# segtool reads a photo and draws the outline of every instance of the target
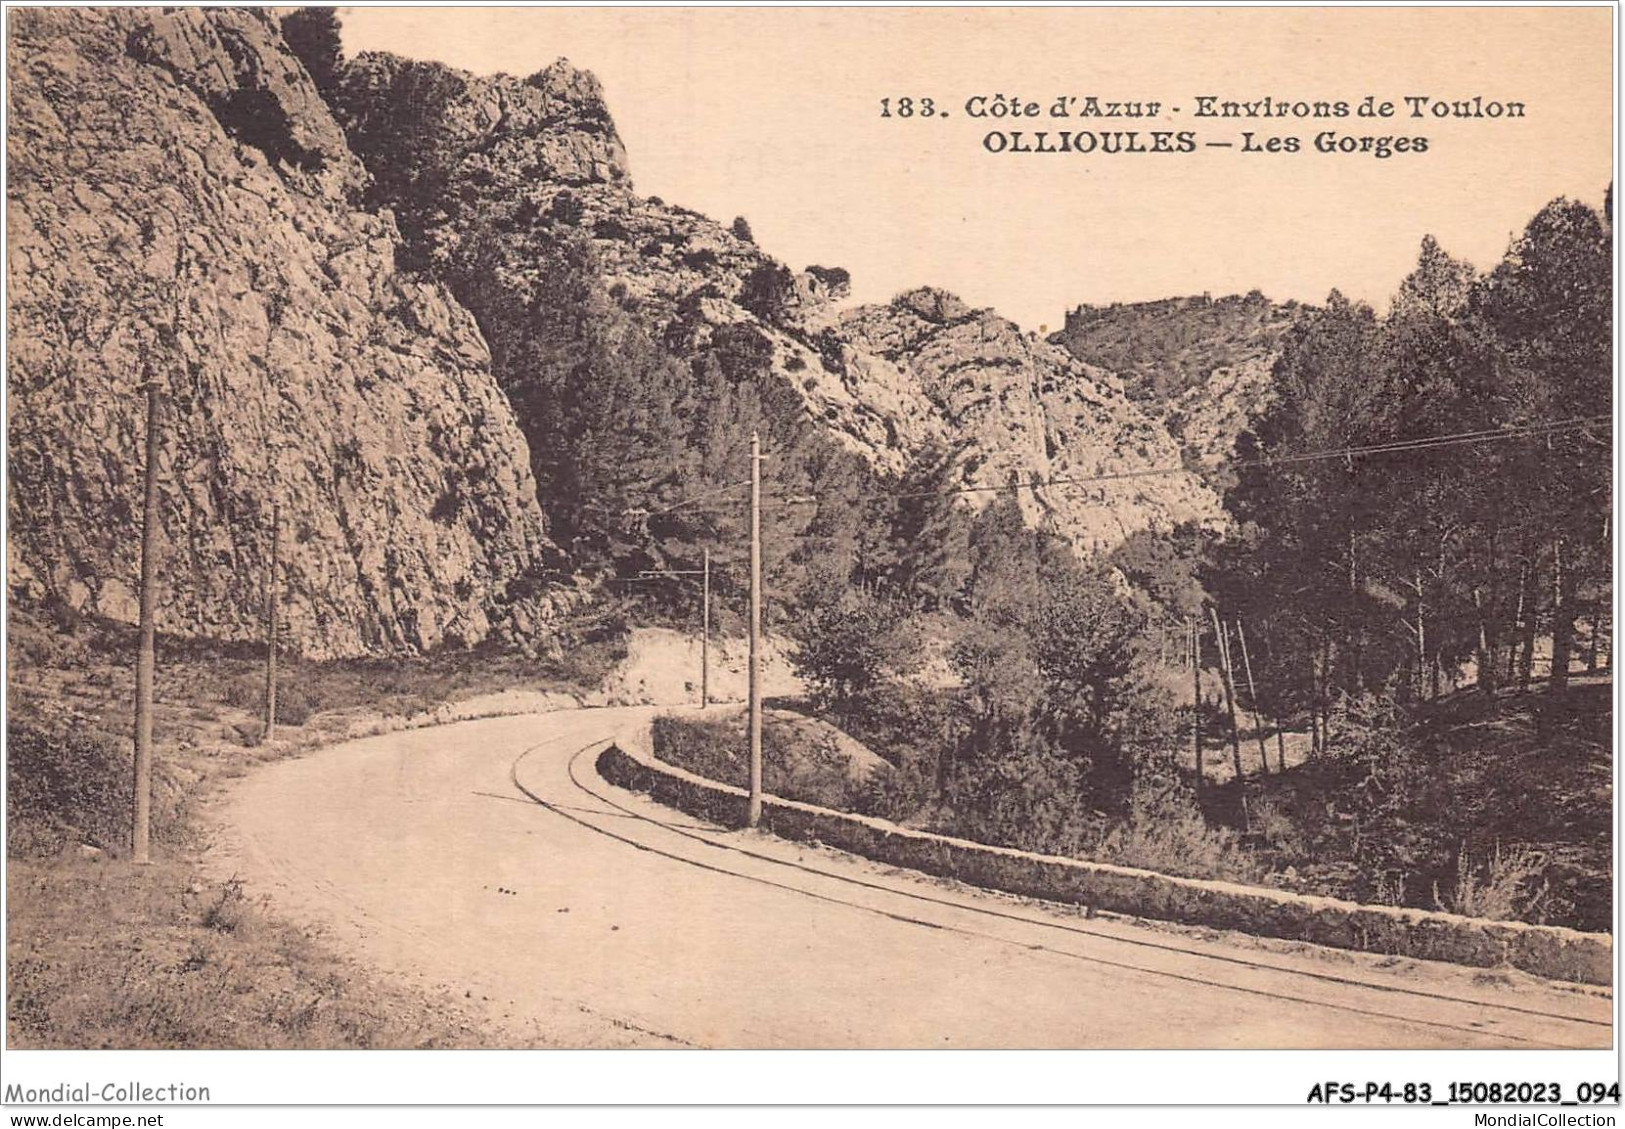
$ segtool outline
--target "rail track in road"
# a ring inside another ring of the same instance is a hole
[[[608,739],[592,742],[572,755],[566,768],[571,781],[582,793],[631,817],[711,847],[827,879],[924,902],[1085,937],[1092,937],[1235,966],[1422,1000],[1502,1011],[1611,1031],[1612,1021],[1353,978],[1304,968],[1287,968],[1228,954],[1205,952],[1153,940],[1112,935],[1060,920],[1034,917],[988,906],[978,906],[822,869],[720,840],[640,812],[583,783],[577,766],[584,756],[609,744]],[[1004,944],[1020,944],[989,934],[878,909],[660,850],[596,825],[528,791],[518,778],[517,765],[536,750],[529,748],[513,761],[512,784],[537,804],[613,840],[686,864],[932,929],[942,929]],[[1478,1034],[1477,1028],[1319,1000],[1142,966],[1052,947],[1027,945],[1029,949],[1109,967],[1300,1004]],[[1501,1035],[1515,1043],[1538,1046],[1563,1046],[1510,1034]]]
[[[222,812],[219,860],[284,917],[318,929],[377,969],[489,999],[496,1014],[556,1031],[561,1045],[597,1046],[622,1037],[642,1045],[829,1048],[1516,1047],[1609,1046],[1613,1001],[1606,992],[1463,968],[1173,930],[950,884],[825,848],[710,825],[605,782],[595,771],[595,750],[649,722],[650,709],[609,708],[474,721],[371,738],[259,768],[236,785]]]

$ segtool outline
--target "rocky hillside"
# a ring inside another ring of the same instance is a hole
[[[783,517],[768,564],[851,551],[856,503],[950,451],[948,487],[1063,480],[1020,495],[1023,515],[1088,552],[1106,552],[1137,531],[1219,520],[1218,501],[1194,475],[1147,473],[1179,465],[1180,452],[1131,364],[1128,380],[938,290],[914,290],[883,306],[843,309],[849,279],[837,266],[791,270],[756,247],[745,222],[726,224],[637,192],[598,81],[563,60],[529,77],[479,76],[382,54],[342,60],[330,16],[284,18],[265,9],[19,10],[12,23],[10,287],[12,598],[131,621],[136,613],[144,374],[163,389],[161,631],[231,640],[258,637],[273,505],[279,508],[287,634],[313,657],[418,650],[496,639],[544,645],[567,578],[602,565],[646,567],[696,544],[738,540],[716,527],[649,525],[650,502],[739,481],[752,429],[767,440],[770,497],[818,495],[830,510]]]
[[[1220,518],[1216,497],[1192,475],[1143,473],[1181,465],[1179,448],[1167,432],[1125,397],[1122,382],[1109,373],[1081,362],[989,310],[971,309],[952,295],[925,288],[901,295],[888,305],[858,308],[841,318],[842,331],[869,369],[895,365],[929,409],[929,420],[965,442],[960,452],[960,482],[973,486],[1003,485],[1012,481],[1058,480],[1058,484],[1016,494],[1029,523],[1058,531],[1085,553],[1106,553],[1142,529],[1165,529],[1184,521],[1217,522]]]
[[[234,640],[258,636],[272,504],[280,505],[287,632],[308,654],[330,656],[473,643],[493,634],[534,642],[552,611],[538,578],[547,543],[524,438],[491,372],[488,350],[471,316],[435,281],[396,269],[404,244],[391,216],[360,207],[369,177],[266,9],[24,9],[9,14],[10,593],[19,601],[55,602],[128,622],[136,614],[144,397],[135,389],[147,373],[164,392],[159,467],[163,531],[159,630]]]
[[[330,93],[353,146],[375,176],[374,203],[394,210],[419,262],[473,310],[492,347],[497,377],[513,398],[530,440],[546,507],[555,421],[546,415],[568,376],[544,377],[570,328],[557,324],[561,303],[611,326],[616,343],[692,371],[709,355],[736,381],[750,382],[775,418],[859,458],[877,475],[899,474],[929,448],[958,447],[958,485],[1001,486],[1018,479],[1128,474],[1179,465],[1179,449],[1162,426],[1131,402],[1119,381],[988,311],[971,310],[952,296],[925,288],[882,306],[843,312],[846,272],[815,266],[796,273],[763,253],[740,224],[729,226],[633,190],[624,154],[596,80],[562,61],[528,78],[484,77],[386,55],[364,54],[348,63]],[[1219,519],[1218,501],[1194,476],[1179,474],[1045,488],[1022,498],[1028,520],[1056,529],[1084,551],[1107,551],[1137,530]]]
[[[1270,372],[1280,351],[1283,335],[1309,311],[1295,302],[1274,303],[1256,291],[1243,296],[1175,298],[1152,302],[1078,307],[1067,314],[1065,326],[1050,339],[1080,360],[1119,373],[1127,396],[1163,423],[1192,455],[1205,463],[1221,462],[1231,454],[1237,435],[1270,400]]]

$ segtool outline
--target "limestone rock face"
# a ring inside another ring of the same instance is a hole
[[[960,479],[965,486],[996,487],[1019,481],[1057,482],[1015,494],[1029,523],[1054,529],[1086,554],[1107,552],[1141,529],[1166,529],[1185,521],[1218,523],[1222,518],[1217,498],[1192,475],[1181,471],[1180,451],[1170,434],[1127,399],[1116,377],[1085,364],[989,310],[973,310],[951,294],[924,288],[901,295],[887,305],[856,308],[842,319],[842,329],[854,347],[906,372],[948,433],[959,439]],[[995,496],[990,491],[967,494],[972,505]]]
[[[880,475],[899,473],[930,448],[958,449],[963,484],[1000,487],[1011,481],[1180,468],[1180,449],[1163,426],[1129,401],[1119,380],[986,310],[972,310],[953,295],[927,288],[905,293],[888,305],[845,312],[846,272],[822,266],[790,271],[732,228],[674,204],[636,194],[597,83],[562,61],[530,78],[484,77],[382,55],[361,55],[334,96],[351,143],[376,177],[379,204],[396,209],[422,257],[475,312],[498,358],[498,375],[512,396],[523,397],[523,365],[510,372],[503,358],[527,356],[528,315],[549,291],[539,249],[557,245],[564,228],[586,244],[601,302],[632,318],[679,361],[695,356],[722,327],[746,326],[769,346],[768,378],[790,394],[777,397],[823,440],[857,453]],[[1106,552],[1138,530],[1222,519],[1217,498],[1192,475],[1177,473],[1023,492],[1022,509],[1031,522],[1053,528],[1085,552]],[[969,494],[972,505],[992,496]]]
[[[555,599],[540,578],[548,546],[525,446],[473,318],[438,284],[396,269],[403,242],[392,218],[357,206],[369,177],[266,9],[25,9],[10,14],[9,255],[10,578],[14,599],[52,602],[125,621],[136,618],[145,405],[137,386],[147,374],[164,393],[158,463],[162,513],[159,630],[228,640],[260,637],[271,509],[279,507],[285,637],[313,657],[418,650],[500,636],[522,643],[543,639]]]
[[[1294,302],[1276,303],[1255,292],[1215,299],[1205,296],[1097,307],[1080,306],[1068,313],[1064,328],[1050,338],[1079,360],[1120,373],[1128,396],[1169,430],[1196,461],[1211,467],[1230,459],[1237,437],[1273,399],[1271,373],[1286,333],[1311,310]]]

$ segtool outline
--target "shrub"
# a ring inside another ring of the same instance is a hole
[[[953,766],[945,796],[949,808],[939,829],[978,842],[1064,856],[1080,856],[1101,834],[1100,818],[1082,804],[1081,774],[1076,764],[1043,748],[1039,743],[1016,739],[994,754],[979,756]]]
[[[223,933],[235,933],[242,925],[246,916],[242,881],[234,876],[222,885],[219,894],[205,907],[199,922],[206,928]]]
[[[1548,858],[1542,853],[1523,846],[1504,853],[1498,841],[1482,869],[1474,868],[1469,854],[1464,848],[1458,857],[1456,883],[1448,904],[1440,898],[1438,886],[1434,885],[1434,897],[1438,908],[1468,916],[1501,920],[1544,921],[1551,887],[1544,877]]]
[[[284,16],[281,22],[283,36],[289,47],[304,65],[319,90],[327,95],[336,86],[343,67],[341,24],[334,7],[302,7]]]
[[[846,376],[847,372],[842,339],[833,329],[827,327],[820,332],[815,341],[824,368],[828,371],[842,377]]]
[[[910,758],[900,766],[888,766],[873,772],[865,782],[856,799],[856,810],[860,813],[903,824],[917,817],[934,800],[934,783],[921,768],[917,759]]]
[[[315,714],[326,708],[320,691],[306,676],[296,681],[278,678],[278,686],[276,716],[279,725],[303,726]]]
[[[548,218],[555,223],[571,226],[579,226],[584,214],[584,207],[574,194],[564,191],[554,197],[547,211]]]
[[[597,222],[593,228],[593,233],[596,238],[624,242],[631,242],[634,234],[622,223],[618,220],[613,218],[606,218]]]
[[[1255,883],[1261,878],[1261,867],[1242,845],[1238,834],[1232,829],[1208,826],[1192,797],[1180,788],[1137,788],[1132,798],[1129,817],[1108,832],[1094,853],[1100,861],[1136,867],[1184,877]]]
[[[808,265],[805,272],[814,277],[834,296],[841,297],[849,292],[851,277],[846,269],[838,267],[825,267],[817,265]]]
[[[839,714],[844,712],[856,697],[876,689],[889,673],[904,673],[912,661],[919,659],[917,640],[898,605],[849,589],[832,600],[807,609],[801,619],[796,650],[791,661],[796,670],[813,688],[816,699]]]
[[[307,149],[295,140],[290,118],[275,95],[268,90],[260,88],[240,88],[210,98],[210,108],[226,133],[238,141],[260,150],[273,164],[279,161],[306,171],[319,171],[325,167],[325,157],[319,151]]]
[[[773,725],[765,726],[763,738],[763,789],[773,795],[838,810],[856,811],[864,786],[849,776],[846,758],[838,749],[833,734],[814,732],[801,725]],[[748,750],[744,718],[738,715],[727,718],[656,718],[651,729],[655,755],[667,763],[712,780],[743,788],[749,786]]]
[[[49,728],[7,719],[7,850],[16,857],[51,854],[80,841],[105,849],[122,849],[128,836],[133,797],[132,754],[128,748],[108,738],[84,732],[74,724]]]
[[[739,304],[764,321],[774,325],[784,321],[794,300],[795,286],[794,279],[789,270],[781,264],[765,262],[755,268],[744,280],[738,298]]]

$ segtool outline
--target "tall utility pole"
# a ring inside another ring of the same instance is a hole
[[[272,507],[269,560],[269,568],[266,585],[266,636],[267,644],[264,742],[270,742],[275,737],[277,701],[278,602],[279,588],[279,505],[274,502]]]
[[[1201,730],[1200,639],[1200,618],[1187,617],[1193,685],[1193,746],[1195,770],[1195,794],[1200,798],[1204,783],[1204,769]]]
[[[761,620],[761,605],[760,466],[761,460],[759,435],[753,431],[751,442],[749,641],[748,658],[749,763],[749,795],[746,826],[754,828],[760,823],[762,805],[762,714],[759,663]]]
[[[701,709],[707,708],[709,704],[708,677],[709,667],[710,601],[710,558],[709,547],[703,549],[702,566],[702,645],[701,668]]]
[[[159,525],[157,466],[160,401],[159,384],[148,369],[143,385],[147,399],[142,546],[139,608],[139,639],[136,675],[134,793],[132,832],[132,854],[136,864],[150,863],[150,817],[153,693],[155,670],[155,627],[157,534]]]

